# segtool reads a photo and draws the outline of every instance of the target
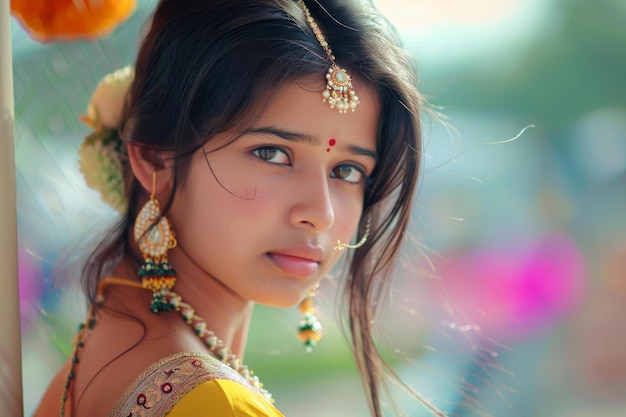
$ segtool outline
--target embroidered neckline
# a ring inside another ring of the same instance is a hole
[[[146,416],[149,409],[151,415],[164,415],[171,410],[178,401],[201,383],[217,379],[228,380],[239,383],[247,387],[256,394],[263,394],[260,391],[250,386],[244,378],[231,368],[219,360],[209,355],[196,352],[180,352],[160,360],[146,368],[123,393],[116,403],[109,417]]]

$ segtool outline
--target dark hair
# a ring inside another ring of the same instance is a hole
[[[322,80],[331,63],[306,21],[300,7],[292,0],[218,0],[204,1],[182,0],[162,0],[157,8],[135,63],[135,78],[126,102],[120,133],[124,141],[139,145],[150,151],[171,155],[174,169],[174,190],[184,181],[190,157],[216,134],[246,128],[280,84],[316,77]],[[344,294],[348,303],[347,319],[352,339],[352,349],[365,386],[373,416],[382,417],[380,398],[380,377],[394,373],[382,358],[373,341],[372,324],[377,307],[389,280],[408,224],[421,162],[421,138],[419,122],[420,96],[416,88],[416,72],[408,53],[402,49],[398,34],[371,2],[348,0],[309,0],[307,5],[332,48],[338,65],[369,85],[377,92],[380,102],[380,117],[377,149],[379,161],[365,192],[361,231],[368,216],[372,217],[371,235],[367,243],[350,255]],[[128,209],[118,225],[92,254],[84,269],[84,284],[89,301],[94,304],[98,282],[121,255],[132,253],[131,230],[145,192],[126,165],[125,172]],[[173,191],[164,206],[165,213],[176,195]]]

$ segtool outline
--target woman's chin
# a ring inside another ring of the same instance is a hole
[[[258,304],[270,307],[283,308],[290,308],[295,306],[308,294],[308,290],[304,292],[295,294],[279,294],[281,295],[274,294],[268,297],[258,298],[252,301]]]

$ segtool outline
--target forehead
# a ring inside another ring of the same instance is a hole
[[[332,110],[327,102],[323,102],[322,92],[325,85],[321,82],[312,82],[308,80],[287,83],[278,88],[257,119],[256,125],[270,125],[280,127],[314,136],[324,141],[332,138],[338,141],[348,141],[353,144],[376,149],[380,110],[378,95],[371,86],[358,80],[353,80],[354,89],[360,101],[354,112],[340,113],[336,108]]]

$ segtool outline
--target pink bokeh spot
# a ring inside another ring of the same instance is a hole
[[[523,337],[540,330],[567,314],[578,304],[585,292],[586,268],[582,253],[572,240],[564,234],[552,234],[538,237],[530,242],[483,248],[470,252],[447,256],[452,260],[440,266],[439,271],[445,290],[455,307],[469,320],[480,327],[482,333],[491,336],[513,338]]]
[[[40,268],[36,259],[21,247],[18,247],[18,263],[19,285],[20,315],[22,319],[22,323],[25,323],[30,315],[36,313],[43,291],[43,281]]]

